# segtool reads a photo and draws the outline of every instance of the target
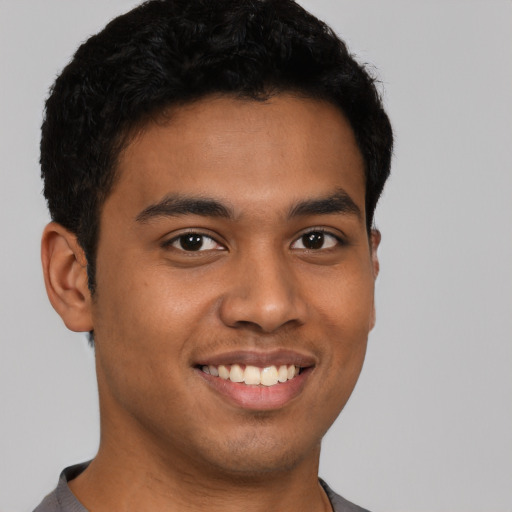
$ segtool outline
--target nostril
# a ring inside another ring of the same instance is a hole
[[[254,296],[242,297],[231,296],[224,299],[220,307],[220,313],[221,319],[225,325],[235,328],[240,328],[252,330],[263,333],[271,333],[285,326],[300,325],[304,322],[305,313],[304,315],[305,308],[298,304],[297,298],[283,300],[278,304],[275,300],[270,304],[268,299],[259,299]]]

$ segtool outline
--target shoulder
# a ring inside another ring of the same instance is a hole
[[[45,497],[41,503],[35,508],[33,512],[59,512],[62,510],[58,502],[56,495],[56,490]]]
[[[325,491],[331,503],[334,512],[369,512],[368,510],[361,507],[347,500],[341,496],[337,494],[320,478],[320,483]]]
[[[79,464],[67,468],[61,473],[58,484],[55,490],[46,496],[40,504],[35,508],[33,512],[87,512],[87,509],[78,501],[69,488],[68,481],[71,480],[77,476],[88,466],[89,462]]]

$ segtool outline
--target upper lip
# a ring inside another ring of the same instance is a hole
[[[295,350],[283,349],[275,349],[270,351],[241,350],[237,350],[220,353],[203,357],[197,360],[196,365],[202,366],[205,365],[211,365],[216,366],[221,365],[242,364],[265,368],[272,365],[278,366],[283,365],[293,365],[301,367],[308,367],[315,366],[316,360],[312,355],[301,353]]]

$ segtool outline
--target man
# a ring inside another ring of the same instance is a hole
[[[153,0],[112,21],[104,30],[83,44],[57,80],[47,102],[40,152],[45,194],[53,220],[42,234],[42,261],[49,300],[70,330],[88,332],[95,351],[101,418],[101,443],[94,461],[65,469],[56,488],[36,511],[211,510],[347,511],[364,510],[343,499],[317,478],[321,439],[349,399],[362,367],[368,334],[375,322],[373,295],[380,235],[373,227],[373,212],[389,173],[393,134],[370,75],[352,59],[343,43],[323,24],[290,0]]]

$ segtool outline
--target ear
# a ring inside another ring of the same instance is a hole
[[[370,235],[370,244],[371,256],[374,279],[376,279],[378,275],[380,268],[377,252],[379,246],[381,241],[381,235],[380,231],[376,229],[372,229]]]
[[[50,302],[70,330],[78,332],[84,332],[93,330],[91,310],[91,295],[88,288],[87,263],[84,251],[77,242],[76,236],[59,224],[54,222],[47,225],[43,233],[41,247],[41,256],[46,289]]]
[[[373,272],[374,282],[379,274],[380,266],[377,253],[379,245],[381,241],[381,233],[376,229],[372,229],[370,235],[370,240],[371,262]],[[371,314],[370,321],[370,330],[372,330],[375,325],[376,319],[375,302],[373,301]]]

